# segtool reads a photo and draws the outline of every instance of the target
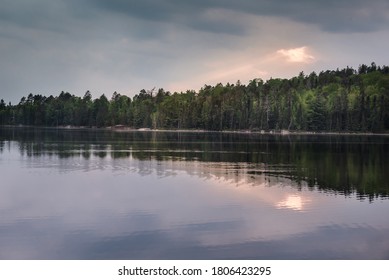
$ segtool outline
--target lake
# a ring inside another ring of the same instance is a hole
[[[74,129],[0,128],[0,259],[270,259],[389,259],[389,136],[286,135],[269,135],[244,133],[168,132],[149,131],[117,132],[109,130]]]

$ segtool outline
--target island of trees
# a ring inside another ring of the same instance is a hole
[[[68,126],[98,127],[123,126],[134,128],[169,129],[239,130],[263,131],[278,130],[305,131],[350,132],[389,132],[389,66],[369,65],[361,64],[357,70],[350,68],[323,71],[318,74],[314,72],[306,76],[302,71],[298,76],[289,79],[276,79],[272,78],[265,82],[260,79],[253,79],[246,86],[240,83],[230,84],[205,85],[198,92],[190,90],[179,93],[171,93],[162,89],[146,91],[142,90],[132,98],[115,92],[109,100],[104,94],[94,100],[88,90],[82,98],[62,91],[59,96],[34,94],[23,97],[17,105],[7,104],[1,98],[0,105],[0,125]]]

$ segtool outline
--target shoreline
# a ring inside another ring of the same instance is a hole
[[[23,125],[0,125],[0,128],[15,128],[19,129],[24,128],[50,129],[73,130],[96,130],[118,132],[160,132],[183,133],[212,133],[235,134],[242,134],[265,135],[280,135],[284,136],[293,135],[323,135],[332,136],[330,135],[339,136],[389,136],[389,132],[382,132],[378,133],[368,132],[353,132],[349,131],[345,132],[325,131],[315,131],[277,130],[271,130],[267,131],[263,130],[225,130],[219,131],[215,130],[193,129],[162,129],[140,128],[136,128],[124,126],[93,127],[79,126],[45,126]]]

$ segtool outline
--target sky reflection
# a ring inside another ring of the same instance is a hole
[[[47,154],[29,157],[19,151],[15,142],[4,148],[0,158],[1,191],[0,202],[0,259],[130,259],[259,258],[271,259],[338,258],[388,258],[389,246],[387,239],[389,228],[388,218],[381,213],[389,213],[389,205],[385,199],[374,203],[358,200],[355,194],[346,196],[311,188],[307,182],[298,184],[293,180],[282,175],[282,168],[276,174],[262,171],[269,166],[253,163],[186,161],[174,159],[157,160],[153,158],[140,160],[131,156],[116,158],[107,153],[104,157],[92,150],[88,158],[82,156],[60,157]]]

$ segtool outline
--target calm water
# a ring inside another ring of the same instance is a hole
[[[110,131],[2,128],[0,134],[0,259],[389,259],[389,137],[379,136],[290,136],[206,133],[129,132],[123,133]]]

